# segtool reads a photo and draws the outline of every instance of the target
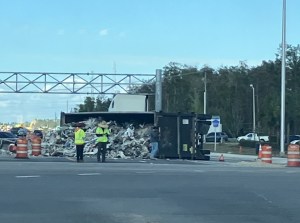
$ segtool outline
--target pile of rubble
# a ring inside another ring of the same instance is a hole
[[[107,154],[107,158],[147,158],[149,153],[149,136],[152,125],[126,123],[121,125],[113,121],[108,122],[110,131],[109,142],[107,146],[108,149]],[[76,148],[74,142],[74,123],[62,126],[46,133],[42,143],[42,155],[47,156],[67,156],[71,157],[76,156]],[[90,119],[82,122],[86,134],[84,152],[84,156],[93,156],[97,154],[96,141],[97,137],[95,131],[100,120],[94,119]]]

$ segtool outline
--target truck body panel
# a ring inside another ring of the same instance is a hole
[[[108,111],[111,112],[146,112],[148,111],[148,107],[147,96],[145,95],[141,95],[123,94],[119,94],[115,95],[110,104]]]

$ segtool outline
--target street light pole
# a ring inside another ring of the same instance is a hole
[[[250,84],[251,89],[252,87],[253,95],[253,132],[254,134],[256,130],[255,121],[255,90],[253,84]]]
[[[282,55],[281,74],[281,116],[280,135],[280,155],[283,156],[284,154],[284,149],[285,129],[285,83],[286,75],[285,70],[286,64],[286,0],[283,0],[282,22]]]
[[[205,71],[204,84],[204,114],[206,114],[207,110],[206,111],[207,103],[207,87],[206,89],[207,85],[207,82],[206,73]]]

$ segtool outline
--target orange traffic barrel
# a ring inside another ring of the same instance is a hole
[[[267,163],[272,163],[272,147],[268,145],[263,145],[262,148],[261,157],[261,161]]]
[[[33,156],[37,156],[41,155],[41,138],[36,136],[34,137],[32,137],[31,142],[32,150],[32,154]]]
[[[287,166],[290,167],[299,167],[300,165],[300,152],[299,145],[295,144],[291,144],[288,146],[287,159]]]
[[[27,139],[22,137],[17,140],[16,156],[15,158],[28,158],[28,147],[27,143],[28,143]]]
[[[14,144],[10,144],[8,148],[10,152],[15,153],[16,153],[16,148],[18,147]]]

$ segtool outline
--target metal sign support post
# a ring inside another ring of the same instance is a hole
[[[219,120],[218,119],[215,119],[212,121],[213,125],[214,129],[215,127],[215,131],[214,146],[214,150],[216,153],[216,130],[219,124]]]
[[[215,126],[215,131],[214,144],[214,150],[216,153],[216,128]]]

